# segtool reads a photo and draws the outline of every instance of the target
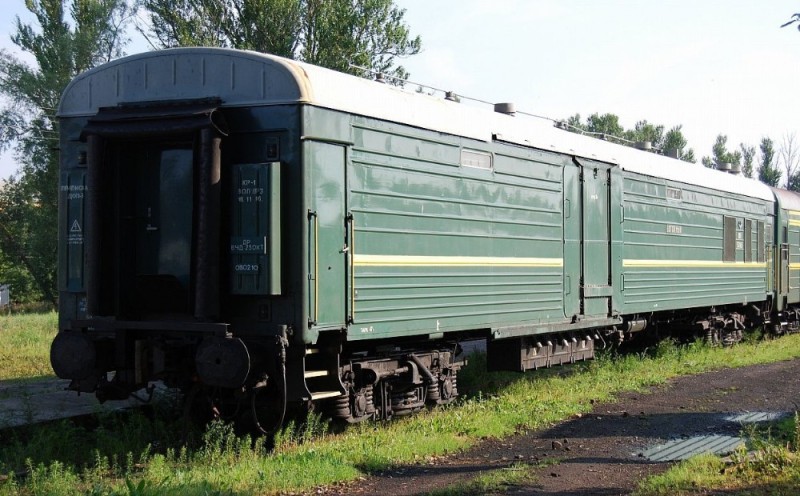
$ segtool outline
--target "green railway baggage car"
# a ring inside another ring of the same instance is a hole
[[[119,59],[78,76],[66,89],[58,113],[61,120],[61,205],[59,227],[59,333],[52,346],[53,369],[77,391],[94,392],[102,399],[117,399],[161,379],[222,416],[245,411],[262,431],[281,421],[287,405],[321,403],[335,416],[352,422],[408,414],[427,405],[451,402],[458,394],[459,340],[487,338],[488,363],[492,369],[526,370],[593,358],[596,346],[657,324],[675,323],[729,340],[768,308],[773,296],[771,260],[775,209],[772,191],[759,183],[557,129],[550,122],[516,116],[508,104],[487,110],[268,55],[224,49],[188,48],[153,52]]]

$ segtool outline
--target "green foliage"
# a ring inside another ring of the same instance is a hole
[[[608,113],[601,115],[596,113],[591,115],[587,119],[586,130],[591,133],[598,133],[613,136],[621,136],[624,132],[624,128],[620,125],[618,116]]]
[[[122,32],[130,10],[125,0],[71,0],[67,6],[67,0],[26,0],[26,6],[36,19],[36,25],[25,24],[18,17],[11,41],[35,61],[31,66],[7,52],[0,50],[0,94],[8,102],[0,111],[0,149],[13,147],[20,167],[17,176],[9,180],[0,190],[0,269],[12,266],[18,266],[16,274],[0,273],[0,279],[15,278],[15,297],[23,301],[39,297],[55,303],[56,295],[56,255],[58,184],[58,124],[55,114],[63,89],[74,76],[100,63],[120,55],[123,44]]]
[[[696,161],[693,149],[687,148],[688,142],[682,133],[682,125],[673,126],[666,134],[664,125],[656,125],[644,120],[638,121],[632,129],[626,130],[619,122],[619,117],[614,114],[607,113],[602,115],[596,113],[589,116],[584,124],[579,113],[567,118],[565,122],[570,131],[591,135],[606,140],[634,147],[639,142],[650,142],[655,152],[667,154],[674,152],[680,160],[693,163]]]
[[[634,493],[637,496],[670,496],[682,494],[705,494],[699,491],[695,493],[696,489],[704,487],[721,487],[725,482],[726,478],[722,473],[725,467],[720,458],[710,454],[703,454],[679,463],[664,473],[647,478]]]
[[[688,148],[688,142],[682,133],[682,125],[677,125],[670,129],[664,136],[663,142],[660,146],[663,150],[668,151],[673,150],[677,153],[677,157],[681,160],[695,164],[696,160],[693,148]]]
[[[754,146],[747,145],[743,143],[740,143],[740,151],[742,159],[742,172],[744,176],[749,178],[753,178],[754,168],[754,162],[756,151]]]
[[[480,496],[488,494],[496,494],[504,492],[516,486],[533,483],[535,479],[532,470],[545,464],[532,465],[523,463],[515,463],[507,467],[482,473],[468,482],[462,482],[447,488],[431,492],[426,496]],[[556,463],[558,459],[552,458],[547,464]]]
[[[150,39],[153,46],[160,48],[183,46],[215,46],[255,50],[304,61],[343,72],[366,76],[371,72],[380,72],[399,79],[407,78],[408,74],[402,66],[397,65],[397,59],[418,53],[422,45],[419,37],[412,38],[404,19],[405,11],[395,6],[393,0],[143,0],[143,6],[151,15],[152,23],[148,30],[141,30]]]
[[[23,265],[18,264],[14,258],[9,256],[2,248],[3,243],[0,243],[0,283],[10,285],[10,298],[16,303],[29,303],[42,300],[42,295],[33,279],[29,270]],[[0,236],[11,236],[11,243],[16,239],[10,234],[11,232],[6,224],[0,224]],[[2,191],[0,191],[0,197],[2,197]]]
[[[655,148],[661,148],[664,141],[664,125],[655,125],[645,120],[643,120],[636,123],[634,129],[625,131],[624,135],[627,140],[634,142],[650,142]]]
[[[761,156],[760,166],[758,172],[758,179],[766,184],[774,187],[778,186],[782,174],[775,161],[775,153],[773,141],[767,137],[763,137],[759,147]]]
[[[712,148],[712,157],[704,156],[702,159],[702,164],[708,168],[715,168],[720,164],[726,163],[733,165],[741,165],[742,157],[742,153],[738,150],[731,151],[727,149],[727,136],[721,134],[717,136],[715,143]]]

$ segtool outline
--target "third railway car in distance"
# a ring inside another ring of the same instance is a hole
[[[593,358],[596,344],[649,328],[666,328],[734,343],[746,328],[764,324],[778,330],[797,325],[793,306],[800,301],[800,200],[794,193],[771,189],[756,181],[557,129],[548,122],[516,116],[506,104],[489,111],[269,55],[224,49],[190,48],[151,52],[114,61],[80,75],[67,87],[60,105],[61,149],[59,246],[60,330],[52,346],[52,367],[75,391],[95,392],[100,399],[119,399],[160,379],[220,413],[246,412],[264,431],[280,420],[287,404],[322,403],[333,416],[351,421],[407,414],[430,404],[447,403],[458,395],[459,340],[487,337],[490,369],[526,370]]]

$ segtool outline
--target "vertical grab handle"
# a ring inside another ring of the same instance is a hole
[[[355,301],[356,297],[355,280],[355,265],[354,261],[355,257],[355,221],[352,213],[348,213],[346,217],[346,221],[348,224],[348,245],[349,249],[347,253],[350,283],[350,314],[348,320],[351,325],[355,320]]]
[[[313,260],[308,259],[308,265],[309,275],[308,273],[309,284],[313,284],[313,288],[309,288],[309,295],[313,295],[313,303],[309,301],[309,318],[308,323],[310,327],[317,324],[319,287],[318,280],[319,251],[318,240],[318,212],[308,209],[308,220],[309,238],[313,238],[313,245],[310,239],[308,252],[309,258],[313,257]]]

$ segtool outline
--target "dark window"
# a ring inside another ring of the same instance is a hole
[[[764,222],[758,222],[757,227],[757,262],[765,262],[765,226]]]
[[[725,216],[723,224],[723,236],[724,240],[723,249],[723,261],[728,262],[733,262],[736,258],[736,218]]]
[[[744,245],[744,262],[752,262],[753,260],[752,253],[753,255],[752,246],[752,220],[745,220]]]

